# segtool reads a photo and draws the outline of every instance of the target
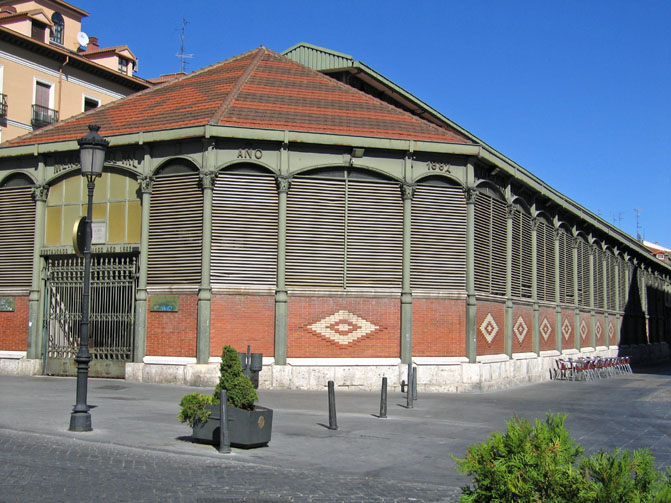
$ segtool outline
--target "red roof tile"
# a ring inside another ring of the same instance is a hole
[[[2,147],[76,139],[86,134],[88,124],[99,124],[104,136],[210,124],[251,128],[276,129],[398,139],[407,139],[459,143],[470,143],[468,139],[457,131],[441,128],[267,49],[262,47],[127,97],[99,108],[4,143]]]

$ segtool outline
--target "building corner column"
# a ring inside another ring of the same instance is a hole
[[[402,278],[401,301],[401,362],[405,364],[412,362],[412,301],[411,278],[411,233],[412,211],[412,201],[414,197],[417,185],[405,182],[401,186],[403,204],[403,231],[402,254]]]
[[[538,355],[540,351],[539,320],[538,282],[538,252],[537,231],[539,223],[538,217],[534,216],[531,220],[531,251],[532,273],[532,301],[533,305],[532,318],[532,351]]]
[[[562,314],[561,303],[561,293],[560,270],[560,231],[559,227],[555,227],[554,232],[554,253],[555,283],[554,287],[555,297],[555,349],[561,353],[562,349],[561,316]],[[558,225],[557,221],[554,225]]]
[[[43,259],[40,254],[43,244],[46,230],[45,226],[46,204],[49,192],[49,186],[45,184],[37,184],[33,190],[33,197],[35,201],[35,220],[31,284],[29,298],[28,321],[27,358],[43,360],[44,355],[43,326],[43,319],[41,306],[43,297],[42,270]],[[40,158],[38,170],[38,177],[44,178],[45,163]]]
[[[212,217],[213,191],[216,175],[215,171],[201,171],[200,180],[203,191],[203,217],[201,271],[201,280],[198,292],[197,314],[198,318],[196,355],[198,364],[207,364],[210,356],[210,330],[211,308],[211,285],[210,281],[211,259]],[[210,158],[211,146],[207,153]]]
[[[595,306],[595,262],[595,245],[590,242],[589,251],[589,282],[590,296],[589,300],[590,314],[590,345],[592,348],[596,348],[596,334],[595,325],[596,321]]]
[[[466,321],[466,342],[466,356],[471,364],[477,361],[476,317],[475,270],[475,257],[474,253],[475,245],[475,204],[477,196],[477,191],[474,184],[474,167],[472,161],[467,165],[467,183],[465,188],[466,200]]]
[[[138,176],[141,194],[141,226],[138,282],[135,303],[135,315],[133,363],[142,363],[146,352],[146,343],[148,300],[147,286],[149,231],[149,226],[151,207],[151,199],[154,177],[146,174]],[[144,173],[152,172],[148,167],[152,160],[146,151],[143,166]]]
[[[580,327],[580,304],[578,282],[580,278],[578,274],[578,260],[579,256],[578,252],[579,240],[578,236],[573,236],[572,241],[572,255],[573,259],[572,262],[573,268],[572,275],[573,273],[574,315],[574,325],[573,334],[574,332],[575,349],[580,350],[581,348],[581,339],[579,325]]]
[[[512,256],[513,234],[513,219],[515,215],[515,208],[511,202],[506,205],[506,273],[506,290],[504,340],[504,350],[506,355],[512,359],[513,347],[513,320],[514,306],[512,298]],[[511,190],[508,187],[508,192]]]
[[[286,244],[287,222],[287,203],[288,195],[291,185],[291,177],[281,175],[276,177],[276,184],[278,192],[278,236],[277,259],[277,273],[275,297],[275,322],[274,345],[274,363],[277,365],[286,365],[287,355],[287,335],[288,313],[288,294],[286,286]],[[286,148],[283,148],[283,155],[285,155]]]

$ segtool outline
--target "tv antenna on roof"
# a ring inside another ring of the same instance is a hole
[[[184,51],[185,25],[189,22],[183,18],[180,37],[181,41],[180,52],[175,55],[180,59],[180,73],[184,73],[185,65],[189,63],[184,60],[188,58],[192,58],[195,56],[192,54],[185,54]]]

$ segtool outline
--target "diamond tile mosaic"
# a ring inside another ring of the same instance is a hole
[[[586,338],[588,331],[587,325],[585,321],[583,319],[580,324],[580,335],[583,340]]]
[[[552,327],[550,323],[547,318],[548,317],[545,317],[542,322],[539,328],[540,328],[540,334],[546,342],[552,333]]]
[[[490,344],[498,332],[499,328],[490,312],[488,313],[480,327],[480,331]]]
[[[596,323],[595,332],[597,339],[600,338],[603,332],[601,322],[598,322]]]
[[[564,321],[562,325],[562,333],[565,339],[568,340],[572,332],[572,328],[571,325],[567,319],[564,319]]]
[[[609,337],[611,340],[614,336],[615,331],[613,323],[609,323],[608,332]]]
[[[341,310],[307,327],[313,331],[342,345],[346,345],[377,330],[379,327],[368,321],[346,310]]]
[[[521,344],[525,337],[528,332],[528,328],[523,318],[520,316],[515,323],[513,327],[513,332],[519,341]]]

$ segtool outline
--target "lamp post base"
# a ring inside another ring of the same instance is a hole
[[[91,416],[88,411],[85,412],[71,412],[69,431],[83,432],[92,431]]]

